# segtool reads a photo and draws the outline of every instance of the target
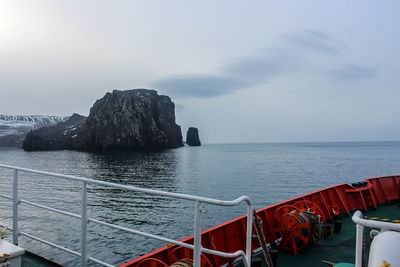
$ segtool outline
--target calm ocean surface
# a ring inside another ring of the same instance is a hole
[[[0,148],[0,163],[28,168],[88,177],[99,180],[228,200],[232,200],[242,195],[250,196],[258,209],[262,207],[335,184],[356,182],[368,177],[396,174],[400,174],[400,142],[347,142],[345,143],[296,143],[274,144],[237,144],[205,145],[201,147],[187,147],[159,152],[117,153],[98,154],[69,151],[43,152],[25,152],[19,149]],[[89,217],[171,238],[179,239],[193,234],[193,215],[194,203],[99,186],[88,185]],[[118,264],[165,245],[161,242],[147,239],[90,223],[89,228],[88,244],[89,255],[113,264]],[[76,213],[80,213],[81,183],[58,178],[20,173],[20,198]],[[20,230],[36,235],[74,250],[80,250],[80,220],[20,204]],[[79,264],[79,259],[73,256],[20,236],[20,245],[31,251],[42,255],[66,266],[74,266]],[[245,205],[233,208],[208,207],[208,211],[204,216],[203,225],[207,228],[245,213]],[[0,194],[12,195],[12,171],[0,168]],[[12,206],[8,200],[0,197],[0,223],[12,226]],[[9,232],[7,239],[12,240]]]

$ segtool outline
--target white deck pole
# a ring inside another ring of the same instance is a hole
[[[18,237],[19,233],[18,224],[18,206],[19,202],[18,193],[18,171],[16,170],[14,170],[13,187],[13,244],[18,245]]]

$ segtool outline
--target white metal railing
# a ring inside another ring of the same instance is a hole
[[[2,197],[13,201],[13,227],[8,229],[13,230],[13,243],[17,245],[19,235],[24,236],[75,255],[81,258],[81,266],[86,267],[89,260],[105,266],[113,266],[113,265],[91,257],[87,254],[87,224],[91,222],[146,237],[173,244],[194,250],[193,257],[194,267],[200,267],[202,253],[206,253],[229,258],[243,257],[243,261],[246,267],[249,267],[251,263],[251,246],[253,210],[253,204],[250,198],[246,196],[242,196],[232,201],[227,201],[190,195],[143,188],[95,180],[87,178],[35,170],[0,164],[0,168],[2,168],[14,170],[13,183],[13,196],[0,195]],[[194,245],[185,243],[175,240],[108,223],[87,217],[87,183],[108,186],[133,191],[187,200],[195,202],[194,235]],[[246,253],[240,250],[233,253],[229,253],[203,248],[201,244],[201,233],[202,229],[201,224],[202,213],[207,212],[204,203],[220,206],[234,206],[243,202],[247,203]],[[18,198],[18,172],[32,173],[47,176],[62,178],[82,182],[82,195],[81,199],[82,203],[81,211],[81,215],[57,209]],[[65,215],[81,219],[81,253],[77,252],[30,234],[19,230],[18,225],[18,205],[21,203],[29,205]]]
[[[387,230],[400,231],[400,224],[397,224],[388,222],[384,222],[372,220],[364,219],[361,211],[358,210],[353,214],[352,219],[355,224],[356,222],[356,248],[355,263],[355,267],[361,267],[362,265],[362,248],[364,232],[364,227],[376,228],[383,229]]]

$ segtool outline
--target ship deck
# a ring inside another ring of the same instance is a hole
[[[277,267],[296,266],[302,267],[325,266],[330,266],[322,262],[323,260],[335,263],[354,263],[355,257],[356,229],[356,224],[352,221],[351,216],[341,215],[334,219],[342,221],[342,227],[340,232],[336,234],[332,232],[328,237],[325,237],[318,241],[315,245],[306,247],[300,251],[298,255],[294,255],[289,251],[279,251],[277,258]],[[383,219],[400,220],[400,205],[398,204],[387,205],[386,203],[378,206],[376,210],[363,211],[363,215],[369,218],[373,217]],[[369,235],[371,228],[365,227],[364,236],[365,234],[366,248],[366,255],[368,260],[368,249],[372,240]],[[262,259],[261,266],[267,266],[263,258],[262,252],[260,252],[255,255],[261,259]],[[244,266],[242,262],[238,262],[233,266]]]
[[[329,266],[321,261],[323,260],[335,263],[354,263],[355,255],[355,242],[356,232],[355,223],[351,220],[351,216],[343,215],[339,215],[334,219],[342,221],[342,226],[339,233],[334,233],[333,227],[331,234],[321,239],[314,245],[308,246],[301,250],[298,255],[294,255],[289,251],[285,251],[279,250],[277,257],[277,267],[296,266],[302,267],[325,266]],[[375,210],[371,209],[362,213],[369,218],[373,217],[383,219],[400,220],[400,204],[381,204]],[[27,252],[22,258],[22,267],[59,267],[62,266],[34,254]],[[366,255],[368,259],[368,249],[371,242],[369,235],[371,228],[366,227],[364,232],[367,250]],[[267,266],[260,251],[253,256],[258,258],[262,261],[253,265],[265,267]],[[240,260],[232,264],[236,267],[245,266]]]
[[[396,203],[400,200],[400,176],[385,176],[369,178],[364,181],[352,184],[341,184],[323,189],[285,201],[257,210],[257,214],[266,244],[279,244],[280,248],[289,250],[278,253],[278,266],[328,266],[321,261],[323,260],[336,263],[341,262],[355,263],[355,244],[356,228],[350,217],[357,210],[361,210],[365,216],[399,220],[400,209]],[[231,253],[238,251],[245,251],[247,247],[247,216],[245,215],[206,230],[202,232],[201,243],[204,248]],[[179,249],[175,246],[165,246],[159,249],[120,265],[122,267],[141,267],[168,266],[178,259],[192,258],[193,253],[188,249]],[[306,215],[300,215],[301,210],[309,210],[318,215],[327,225],[333,223],[332,230],[337,225],[336,221],[340,219],[342,223],[342,231],[335,235],[334,230],[330,235],[311,246],[309,240],[311,240],[309,219],[300,219]],[[203,254],[201,266],[205,267],[241,265],[241,260],[228,258],[220,255]],[[251,243],[251,248],[253,256],[256,250],[261,255],[259,241],[253,236]],[[193,244],[195,238],[191,236],[181,240],[181,242]],[[366,227],[365,232],[369,235],[370,230]],[[367,242],[371,242],[370,238],[366,237]]]

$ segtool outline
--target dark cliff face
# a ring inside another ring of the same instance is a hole
[[[201,146],[201,143],[199,137],[198,129],[194,127],[189,127],[188,131],[187,132],[186,143],[190,146]]]
[[[59,123],[53,126],[45,127],[29,132],[24,141],[22,146],[24,150],[28,151],[51,150],[55,150],[70,149],[73,145],[76,139],[79,135],[82,129],[82,125],[86,122],[86,117],[78,114],[73,114],[68,120]]]
[[[104,97],[96,101],[91,110],[87,119],[79,125],[79,129],[74,132],[70,135],[64,135],[64,133],[70,125],[65,122],[52,127],[42,128],[29,134],[25,140],[23,148],[26,150],[44,150],[67,149],[90,151],[125,150],[148,149],[158,149],[175,148],[183,146],[181,130],[180,126],[175,123],[174,104],[168,96],[164,96],[158,95],[156,91],[143,89],[134,89],[123,91],[115,90],[111,93],[107,93]]]
[[[80,137],[77,146],[78,149],[94,151],[103,150],[123,150],[146,149],[154,149],[175,148],[183,145],[181,131],[180,127],[175,122],[174,104],[168,96],[159,96],[155,90],[136,89],[124,91],[115,90],[111,93],[107,93],[102,99],[96,101],[90,111],[83,133]]]

